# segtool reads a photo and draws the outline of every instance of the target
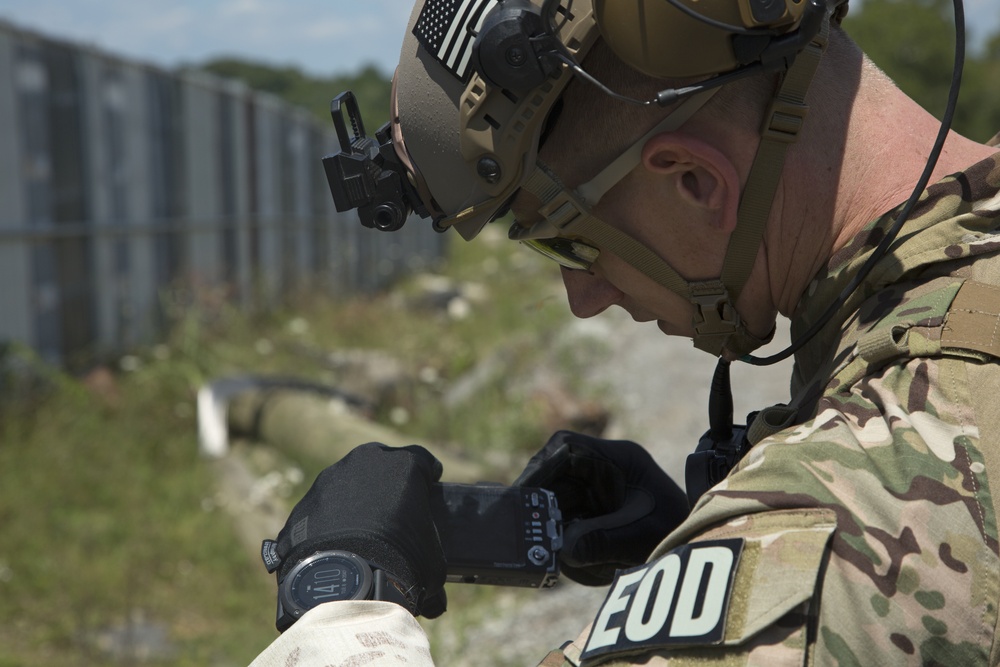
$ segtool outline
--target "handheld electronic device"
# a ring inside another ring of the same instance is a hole
[[[484,484],[443,484],[435,485],[432,497],[432,512],[447,561],[447,582],[524,587],[547,588],[555,584],[559,577],[558,552],[562,546],[562,521],[555,494],[545,489]]]
[[[431,499],[432,518],[438,531],[447,563],[446,582],[540,588],[552,587],[559,578],[558,553],[562,546],[562,519],[555,495],[546,489],[485,484],[433,484]],[[279,583],[276,627],[283,632],[310,609],[322,603],[343,600],[384,600],[394,602],[412,610],[410,602],[388,573],[375,564],[347,551],[328,550],[318,552],[298,562]],[[275,541],[266,540],[262,548],[265,565],[276,567]]]

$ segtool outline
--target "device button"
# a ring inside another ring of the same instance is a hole
[[[544,565],[549,559],[549,552],[544,547],[536,546],[530,549],[528,553],[528,557],[535,565]]]

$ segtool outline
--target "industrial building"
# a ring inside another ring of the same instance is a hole
[[[0,21],[0,341],[26,344],[51,363],[71,365],[111,355],[155,339],[163,326],[163,297],[175,288],[192,300],[200,290],[218,290],[245,307],[268,307],[280,302],[285,293],[304,286],[337,293],[377,291],[399,276],[441,256],[444,241],[426,225],[410,224],[402,233],[384,234],[361,227],[355,213],[339,214],[334,210],[320,160],[338,148],[333,126],[272,96],[203,73],[173,72],[39,34]]]

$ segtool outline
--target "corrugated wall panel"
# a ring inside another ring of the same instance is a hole
[[[154,229],[153,240],[154,284],[160,293],[180,279],[183,268],[187,263],[185,239],[177,233],[176,226],[188,218],[187,180],[184,172],[186,147],[184,139],[185,130],[183,114],[183,88],[177,79],[157,70],[148,70],[145,79],[145,108],[148,120],[150,205]]]
[[[197,286],[214,284],[221,279],[220,270],[222,251],[220,244],[221,187],[218,125],[214,121],[219,115],[219,97],[200,77],[189,75],[182,79],[185,140],[184,172],[187,184],[188,210],[190,233],[186,235],[187,262],[184,267],[190,280]]]
[[[291,163],[289,171],[293,176],[290,191],[292,199],[288,208],[292,215],[289,221],[294,232],[293,261],[293,281],[296,288],[307,286],[315,275],[312,249],[315,243],[317,227],[316,220],[312,213],[310,171],[322,165],[314,158],[313,150],[309,143],[309,128],[312,118],[304,111],[295,109],[286,111],[288,120],[286,141],[288,146],[288,156]]]
[[[0,281],[0,310],[4,315],[0,320],[0,341],[14,341],[24,344],[33,344],[35,340],[34,311],[27,286],[31,284],[30,253],[25,251],[27,244],[23,239],[26,218],[23,174],[26,164],[21,151],[19,105],[18,67],[15,61],[16,43],[13,35],[0,30],[0,129],[0,173],[5,175],[0,181]]]
[[[282,169],[281,158],[279,101],[271,95],[254,93],[255,117],[257,211],[256,217],[258,250],[257,283],[263,304],[274,304],[278,299],[282,285],[282,239],[280,225],[282,200],[281,191],[281,177]]]
[[[342,295],[377,290],[416,266],[412,252],[440,256],[443,242],[420,220],[398,234],[384,234],[361,228],[354,213],[336,214],[322,170],[321,157],[337,148],[333,128],[273,96],[204,74],[179,75],[18,29],[0,21],[0,126],[11,130],[0,134],[0,170],[9,177],[0,181],[0,341],[25,341],[52,362],[63,363],[110,355],[152,339],[170,319],[164,316],[191,305],[191,292],[172,286],[220,288],[247,307],[276,305],[288,291],[306,286]]]
[[[150,118],[148,70],[145,66],[127,63],[121,63],[121,75],[126,143],[124,150],[124,176],[127,183],[125,204],[127,213],[126,226],[129,232],[126,239],[129,256],[129,269],[127,279],[129,295],[123,316],[125,329],[124,344],[129,346],[151,340],[156,330],[159,307],[158,284],[156,272],[156,236],[152,231],[157,222],[153,206],[153,180],[152,131]]]
[[[91,192],[86,175],[89,153],[85,122],[87,118],[87,101],[97,93],[88,88],[84,75],[84,64],[88,54],[65,44],[45,44],[44,59],[49,72],[48,118],[52,167],[51,180],[55,236],[46,243],[53,253],[59,293],[59,325],[61,333],[60,358],[73,367],[83,367],[96,351],[97,325],[97,297],[94,282],[94,249],[96,242],[94,220],[91,214]]]
[[[329,241],[333,219],[332,206],[327,205],[328,200],[332,202],[324,174],[321,159],[328,151],[326,137],[314,124],[309,130],[308,142],[311,166],[307,173],[310,184],[310,206],[316,227],[311,255],[315,278],[319,287],[325,290],[330,284],[330,254]]]
[[[87,52],[80,55],[79,66],[84,89],[92,92],[83,97],[81,106],[85,164],[84,177],[89,193],[89,215],[94,235],[92,246],[93,269],[90,275],[94,290],[100,297],[95,302],[95,348],[99,354],[119,348],[123,337],[121,313],[128,297],[125,278],[128,271],[128,256],[125,235],[118,233],[126,222],[125,197],[126,184],[122,161],[126,138],[122,120],[123,106],[121,83],[117,67],[107,59]]]
[[[45,227],[51,227],[54,219],[54,198],[51,185],[53,166],[50,155],[49,116],[50,77],[41,48],[36,40],[27,39],[20,42],[15,52],[15,60],[17,89],[15,94],[18,104],[18,132],[21,138],[22,186],[25,199],[23,227],[28,236],[25,245],[25,253],[30,263],[30,281],[28,287],[33,313],[34,345],[41,356],[52,361],[60,361],[62,343],[59,312],[60,296],[55,257],[50,243],[42,240]]]
[[[220,93],[229,100],[219,123],[229,132],[230,152],[226,157],[233,176],[232,210],[225,213],[233,220],[235,263],[230,276],[236,294],[234,295],[245,308],[253,305],[252,198],[255,187],[251,185],[252,169],[250,156],[252,148],[250,137],[249,116],[246,112],[247,103],[250,92],[242,82],[223,81]]]

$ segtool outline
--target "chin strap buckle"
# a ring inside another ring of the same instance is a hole
[[[722,351],[730,337],[740,329],[740,317],[731,303],[728,291],[720,280],[691,283],[691,301],[697,309],[692,322],[695,330],[694,343],[695,347],[717,356],[721,355]]]

